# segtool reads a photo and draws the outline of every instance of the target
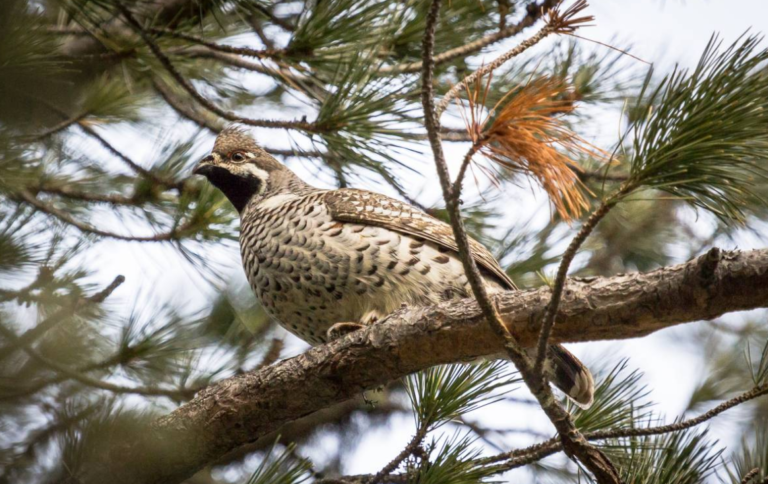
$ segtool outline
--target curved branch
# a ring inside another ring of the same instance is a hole
[[[233,450],[302,417],[358,395],[363,389],[378,386],[437,364],[469,360],[500,353],[504,347],[472,300],[400,310],[381,322],[327,345],[312,348],[303,354],[256,371],[238,375],[206,388],[188,403],[158,421],[141,442],[121,442],[104,451],[102,458],[84,467],[83,483],[176,482]],[[716,317],[729,312],[768,307],[768,250],[720,253],[718,263],[713,265],[710,253],[681,265],[663,268],[649,273],[625,275],[608,278],[571,279],[565,292],[552,340],[559,343],[639,337],[679,324]],[[549,288],[528,291],[509,292],[496,297],[497,308],[506,324],[524,347],[536,344],[540,318],[549,300]]]
[[[311,132],[318,132],[318,127],[310,122],[302,121],[260,120],[242,117],[234,113],[224,110],[200,94],[189,81],[175,67],[168,56],[164,54],[157,43],[134,17],[132,13],[121,2],[115,5],[129,25],[136,31],[162,66],[187,93],[206,109],[219,116],[230,121],[258,127],[270,128],[295,129]]]
[[[146,236],[138,236],[126,235],[103,230],[93,226],[88,223],[75,219],[69,213],[59,209],[37,198],[30,192],[25,189],[18,192],[18,198],[22,201],[32,206],[41,212],[53,217],[68,225],[75,227],[81,232],[111,239],[134,242],[165,242],[178,240],[192,227],[192,223],[188,222],[172,228],[168,231]]]

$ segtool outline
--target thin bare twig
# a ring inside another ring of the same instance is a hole
[[[451,88],[444,96],[437,107],[437,114],[439,118],[446,109],[453,98],[459,95],[470,84],[489,73],[494,71],[509,60],[521,54],[529,48],[535,45],[555,31],[554,27],[549,22],[533,36],[527,39],[514,48],[498,57],[490,63],[479,68],[471,74],[465,77]]]
[[[527,8],[526,16],[518,23],[500,30],[494,33],[477,40],[433,56],[434,65],[440,65],[461,57],[467,56],[479,51],[488,46],[502,40],[516,35],[539,20],[543,15],[545,11],[551,8],[562,0],[544,0],[541,4],[537,4],[535,1],[530,3]],[[408,63],[391,66],[384,66],[377,71],[383,75],[388,75],[419,72],[423,67],[422,61]]]
[[[55,134],[65,130],[83,120],[87,115],[87,113],[83,113],[70,118],[65,119],[58,124],[34,136],[34,140],[39,141],[49,137]]]
[[[521,54],[551,34],[556,33],[564,33],[571,34],[578,27],[593,20],[593,16],[581,17],[575,17],[588,6],[586,0],[578,0],[569,8],[561,13],[559,9],[560,0],[551,9],[546,12],[549,18],[545,26],[534,35],[527,39],[511,50],[503,54],[488,64],[484,65],[455,85],[447,92],[437,107],[437,114],[439,118],[447,107],[452,99],[478,79],[494,71],[509,60]]]
[[[426,426],[418,429],[415,435],[402,451],[391,461],[378,472],[369,479],[365,481],[365,484],[374,484],[380,481],[389,475],[400,466],[400,464],[417,450],[426,436],[428,429]]]
[[[36,187],[28,187],[35,192],[40,192],[65,198],[90,203],[104,203],[114,205],[121,205],[134,206],[139,203],[135,197],[131,196],[127,196],[120,194],[96,194],[74,190],[66,186],[41,185]]]
[[[123,162],[133,171],[158,184],[169,188],[173,188],[179,191],[183,190],[183,182],[179,182],[162,177],[143,167],[117,149],[88,124],[84,122],[79,122],[78,125],[84,132],[97,141],[108,151]]]
[[[572,239],[561,260],[553,286],[551,299],[543,318],[537,347],[536,360],[534,366],[534,371],[538,378],[543,378],[543,368],[548,354],[547,350],[548,344],[557,314],[565,285],[569,267],[582,244],[598,224],[608,213],[622,196],[629,192],[630,188],[628,185],[622,185],[617,192],[603,201],[582,226],[576,236]]]

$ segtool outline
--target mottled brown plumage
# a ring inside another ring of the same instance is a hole
[[[229,198],[241,214],[240,245],[244,268],[250,284],[265,310],[285,328],[311,344],[321,344],[345,331],[376,322],[402,305],[427,305],[471,296],[471,292],[450,226],[408,204],[374,192],[352,189],[324,190],[311,187],[258,146],[247,133],[237,128],[227,128],[217,139],[212,152],[196,169],[196,173],[203,174]],[[588,370],[563,347],[554,344],[549,350],[554,367],[547,369],[552,382],[581,405],[590,405],[594,385]],[[476,241],[470,240],[472,255],[480,268],[490,294],[517,288],[488,250]]]

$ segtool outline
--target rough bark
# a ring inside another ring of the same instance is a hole
[[[381,323],[352,334],[334,343],[314,348],[301,355],[251,373],[235,376],[201,391],[194,399],[155,423],[142,442],[118,442],[87,468],[81,483],[146,483],[177,482],[235,449],[278,429],[283,425],[360,394],[364,389],[378,386],[436,364],[469,360],[502,352],[502,345],[471,300],[422,308],[403,308]],[[569,279],[551,340],[561,343],[639,337],[677,324],[713,318],[728,312],[768,307],[768,250],[723,253],[716,249],[688,263],[641,274],[621,275],[609,278]],[[535,345],[539,329],[537,322],[550,298],[548,287],[536,290],[507,293],[497,297],[498,308],[505,322],[522,345]]]

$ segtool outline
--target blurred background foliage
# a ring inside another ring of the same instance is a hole
[[[228,282],[237,263],[238,215],[219,192],[188,174],[210,145],[211,136],[233,121],[253,128],[266,149],[319,186],[372,188],[404,199],[443,219],[448,218],[430,181],[417,88],[427,3],[422,0],[3,0],[0,4],[0,483],[75,482],[81,464],[107,439],[132,438],[146,422],[184,402],[211,382],[272,363],[303,349],[263,314],[247,287]],[[426,436],[422,457],[403,463],[425,483],[460,483],[498,479],[582,482],[585,474],[560,455],[525,466],[483,463],[482,457],[551,436],[521,419],[494,426],[481,416],[491,401],[513,415],[531,412],[531,399],[508,392],[520,386],[503,365],[433,370],[375,394],[373,406],[360,398],[301,419],[198,473],[189,483],[292,483],[345,474],[363,436],[386,431],[414,410],[416,428]],[[662,181],[629,203],[619,204],[596,230],[577,259],[574,274],[592,276],[648,270],[687,259],[715,245],[733,247],[744,234],[764,242],[768,184],[756,184],[725,211],[738,211],[746,223],[736,226],[703,211],[695,212]],[[621,111],[623,126],[655,129],[649,108],[665,100],[646,95],[671,84],[622,52],[564,36],[536,47],[495,73],[486,99],[489,107],[534,76],[551,76],[569,85],[565,100],[578,107],[562,119],[586,139],[596,139],[590,127],[605,110]],[[520,287],[545,285],[574,229],[549,206],[532,180],[487,165],[471,172],[462,211],[471,233],[490,247]],[[603,443],[629,483],[738,481],[756,467],[755,483],[768,476],[768,402],[759,400],[744,409],[753,425],[733,425],[734,442],[718,443],[702,427],[663,436],[619,438]],[[505,39],[522,39],[541,23],[553,0],[452,0],[445,4],[436,37],[438,95],[445,93]],[[761,314],[699,324],[676,342],[707,358],[686,411],[695,414],[767,380],[766,329]],[[596,405],[586,412],[573,408],[578,427],[585,431],[656,425],[665,418],[652,406],[653,393],[630,360],[613,361],[597,371],[600,383]],[[573,160],[573,167],[594,203],[633,176],[651,177],[646,148],[627,139],[610,167],[595,159]],[[201,287],[194,303],[173,296],[178,289],[158,281],[122,280],[115,266],[151,264],[187,276]],[[463,153],[469,140],[459,107],[452,105],[443,120],[447,149]],[[706,177],[733,176],[734,184],[748,175],[764,144],[755,146],[738,175],[714,162]]]

